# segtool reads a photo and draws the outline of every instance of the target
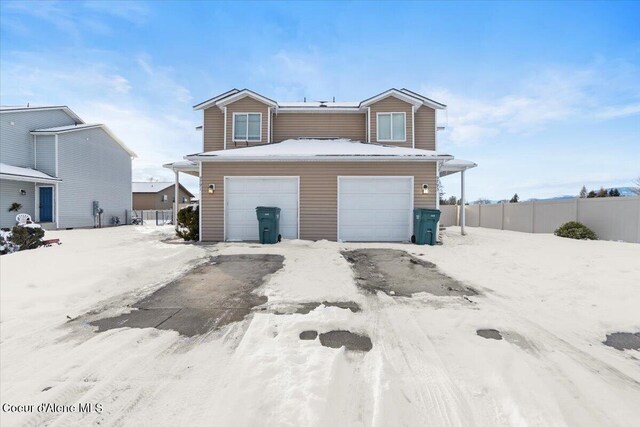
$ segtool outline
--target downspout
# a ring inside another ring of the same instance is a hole
[[[199,242],[203,241],[202,219],[204,212],[204,192],[202,172],[202,161],[199,161],[199,167],[200,189],[199,214]],[[225,135],[226,138],[226,132]],[[226,106],[225,109],[226,111]],[[226,113],[225,116],[226,118]],[[225,122],[226,124],[226,119]]]
[[[367,107],[367,135],[368,143],[371,143],[371,122],[370,107]]]
[[[176,231],[178,230],[178,224],[177,220],[178,210],[179,185],[179,171],[174,169],[175,178],[174,191],[174,199],[173,220]]]
[[[412,105],[412,148],[416,149],[415,148],[415,105]]]
[[[223,112],[224,110],[224,126],[223,124],[224,130],[224,150],[228,149],[227,148],[227,107],[225,106]],[[203,130],[204,132],[204,127]]]
[[[461,235],[466,235],[465,228],[465,170],[462,170],[461,173],[461,202],[460,200],[461,206],[461,211],[460,215],[461,219]]]

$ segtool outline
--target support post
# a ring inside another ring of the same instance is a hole
[[[174,191],[174,195],[173,216],[173,221],[174,227],[177,231],[178,227],[177,220],[178,207],[179,187],[179,171],[174,169],[175,178]]]
[[[465,172],[463,169],[461,172],[461,202],[460,200],[461,206],[461,215],[460,213],[461,218],[460,222],[461,228],[461,233],[463,236],[466,235],[465,228]]]

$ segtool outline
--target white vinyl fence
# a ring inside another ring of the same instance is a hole
[[[481,227],[535,233],[552,233],[562,224],[569,221],[579,221],[594,231],[600,239],[640,243],[640,197],[609,197],[605,198],[592,198],[545,201],[535,201],[515,203],[506,203],[482,205],[465,205],[466,225],[472,227]],[[441,225],[446,226],[459,225],[459,206],[447,205],[441,205]]]

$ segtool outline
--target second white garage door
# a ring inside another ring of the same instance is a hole
[[[413,177],[399,176],[359,176],[357,177],[338,177],[338,240],[345,241],[410,241],[412,228],[413,190]]]
[[[298,239],[298,215],[299,177],[225,177],[225,240],[259,240],[258,223],[255,208],[259,206],[279,207],[281,211],[280,224],[280,233],[284,239]]]

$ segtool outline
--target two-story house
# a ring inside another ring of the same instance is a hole
[[[198,104],[193,109],[203,111],[203,152],[184,157],[193,164],[182,162],[167,166],[179,172],[182,166],[187,173],[200,175],[200,237],[202,241],[258,240],[258,233],[255,207],[260,206],[276,206],[281,208],[280,230],[283,238],[294,239],[345,241],[409,241],[413,231],[412,211],[414,207],[434,208],[438,206],[437,178],[444,163],[453,159],[451,155],[438,151],[436,112],[447,106],[406,89],[391,89],[365,100],[354,102],[278,102],[249,90],[234,89]],[[467,161],[456,170],[448,169],[447,174],[476,165]]]
[[[168,210],[173,209],[175,200],[176,186],[173,182],[132,182],[132,201],[134,210]],[[178,184],[178,205],[182,205],[190,203],[194,195],[181,184]]]
[[[16,213],[28,213],[34,221],[40,223],[47,229],[59,228],[92,227],[100,219],[103,225],[109,225],[112,218],[117,217],[124,222],[126,211],[131,209],[131,161],[136,155],[103,124],[87,124],[66,106],[49,106],[45,107],[1,107],[0,112],[0,227],[10,227],[16,224]],[[96,215],[95,203],[103,212],[100,216]],[[18,210],[10,210],[13,206],[21,206]]]

